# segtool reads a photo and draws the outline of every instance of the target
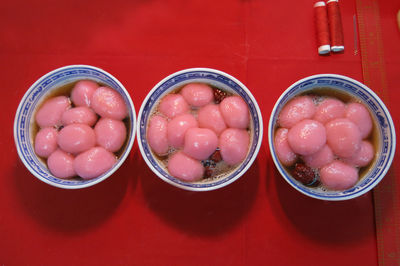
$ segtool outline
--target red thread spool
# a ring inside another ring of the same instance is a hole
[[[314,4],[315,22],[316,26],[317,34],[318,54],[325,54],[329,53],[331,49],[330,45],[330,41],[329,30],[327,12],[325,2],[321,1]]]
[[[344,43],[343,30],[341,17],[338,0],[329,0],[327,3],[327,9],[329,22],[329,26],[331,39],[331,50],[334,52],[340,52],[344,50]]]

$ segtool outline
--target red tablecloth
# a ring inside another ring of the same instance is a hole
[[[129,158],[115,174],[105,181],[90,188],[72,191],[55,188],[41,182],[28,171],[19,160],[13,140],[13,119],[20,100],[31,84],[42,75],[56,68],[71,64],[88,64],[102,68],[117,77],[131,94],[137,112],[148,91],[160,80],[173,72],[190,67],[209,67],[224,71],[243,81],[252,92],[260,105],[266,130],[273,104],[285,89],[300,78],[319,73],[338,73],[362,81],[360,52],[355,55],[353,17],[356,12],[355,0],[340,2],[345,36],[345,53],[319,57],[317,52],[313,13],[314,0],[264,1],[260,0],[180,1],[147,0],[137,1],[74,1],[6,1],[1,4],[0,29],[1,124],[0,137],[0,265],[377,265],[378,258],[372,193],[347,202],[326,202],[305,197],[287,184],[276,170],[271,159],[266,134],[258,158],[246,174],[230,186],[216,191],[201,193],[182,191],[167,184],[154,175],[144,162],[135,143]],[[400,93],[400,35],[395,18],[400,2],[379,0],[386,69],[389,89],[386,101],[396,125],[400,124]],[[399,156],[397,154],[390,173],[398,177]]]

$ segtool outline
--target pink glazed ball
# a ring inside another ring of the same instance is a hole
[[[320,150],[313,154],[309,155],[303,156],[303,160],[307,166],[311,167],[312,168],[320,168],[330,163],[334,160],[335,157],[331,149],[328,145],[324,145]]]
[[[121,121],[108,118],[101,118],[97,123],[94,129],[97,144],[111,152],[117,152],[123,146],[126,136],[126,129],[125,124]]]
[[[344,158],[353,156],[356,151],[360,148],[361,140],[362,140],[360,131],[356,124],[348,119],[344,118],[340,118],[331,121],[326,124],[327,140],[328,144],[335,154],[339,156]]]
[[[373,145],[368,141],[362,141],[361,144],[360,149],[352,156],[348,158],[345,158],[344,161],[349,164],[358,167],[364,167],[368,165],[372,160],[374,157],[374,153],[375,153]]]
[[[362,139],[366,138],[371,133],[372,127],[372,120],[368,111],[362,104],[356,103],[351,103],[349,104],[348,104],[345,112],[345,116],[359,127]]]
[[[62,150],[73,154],[77,154],[81,152],[85,151],[95,146],[96,140],[95,132],[92,128],[87,125],[83,124],[71,124],[61,129],[58,135],[57,142],[59,146]]]
[[[207,128],[212,130],[219,136],[227,127],[220,111],[220,109],[218,105],[214,104],[209,104],[199,109],[198,114],[198,118],[199,126],[203,128]]]
[[[96,90],[99,86],[96,82],[88,80],[84,80],[77,82],[72,90],[71,95],[71,99],[75,106],[90,106],[92,96]]]
[[[186,131],[184,142],[183,152],[187,155],[195,159],[199,160],[203,160],[208,158],[216,149],[218,145],[218,138],[216,134],[212,130],[205,128],[191,128]]]
[[[297,123],[304,119],[310,119],[315,115],[316,108],[310,96],[301,96],[293,99],[286,104],[281,111],[279,115],[278,120],[280,126],[289,129]]]
[[[247,153],[249,149],[250,139],[249,133],[245,129],[229,128],[222,132],[219,138],[219,142],[220,152],[223,160],[229,165],[235,165],[243,161],[246,157]]]
[[[36,121],[40,128],[49,127],[59,126],[63,125],[61,119],[64,112],[65,111],[70,108],[71,104],[69,100],[66,96],[58,96],[48,100],[41,106],[36,115]]]
[[[47,164],[51,173],[55,176],[59,178],[70,178],[76,175],[76,173],[73,167],[74,159],[73,155],[70,154],[63,151],[59,149],[55,151],[48,157]]]
[[[78,155],[75,159],[73,165],[74,169],[78,175],[84,179],[90,179],[95,178],[101,175],[113,167],[117,160],[114,154],[108,151],[102,147],[94,147]]]
[[[210,103],[214,98],[213,89],[209,86],[205,84],[201,83],[191,83],[184,86],[181,91],[181,94],[188,104],[195,107],[199,107],[204,106]]]
[[[282,164],[286,166],[290,166],[296,161],[298,157],[293,151],[290,147],[287,139],[288,129],[284,128],[280,128],[276,131],[274,141],[274,146],[276,150],[277,155]]]
[[[346,108],[345,104],[341,101],[337,99],[332,98],[328,98],[324,100],[317,106],[315,114],[313,119],[320,122],[320,123],[325,124],[330,121],[337,118],[341,118],[344,117]]]
[[[85,106],[81,106],[79,107],[75,107],[67,110],[63,113],[62,118],[62,122],[63,126],[75,123],[88,124],[86,125],[92,126],[96,123],[97,119],[97,115],[96,114],[91,108]]]
[[[111,88],[107,87],[99,87],[93,94],[91,100],[91,106],[94,111],[102,117],[105,117],[117,120],[121,120],[125,118],[128,113],[126,105],[121,95],[115,90]]]
[[[194,159],[188,156],[182,152],[177,152],[171,156],[168,162],[168,170],[171,175],[177,178],[188,182],[192,182],[200,180],[203,176],[204,172],[204,168],[200,161]]]
[[[239,96],[231,96],[222,100],[219,106],[222,115],[227,126],[234,128],[246,129],[249,125],[250,116],[248,107],[245,101]]]
[[[51,127],[45,127],[47,128],[42,128],[37,134],[35,138],[35,151],[37,155],[41,157],[46,158],[56,150],[58,146],[57,141],[58,132],[55,128]]]
[[[191,114],[183,114],[175,117],[170,121],[168,122],[167,133],[168,141],[169,145],[170,145],[175,148],[179,148],[183,147],[184,143],[185,134],[188,129],[192,128],[196,128],[198,127],[198,123],[195,117]]]
[[[326,134],[325,127],[319,122],[314,120],[306,119],[299,122],[289,129],[288,136],[288,141],[290,146],[295,153],[302,155],[310,155],[318,151],[325,145],[326,141]]]
[[[169,94],[167,95],[161,99],[159,106],[159,111],[166,116],[170,118],[172,118],[178,115],[183,114],[189,112],[190,107],[182,95],[178,94]]]
[[[147,140],[149,144],[149,145],[156,154],[161,155],[165,155],[167,152],[169,148],[168,143],[167,133],[168,123],[166,119],[161,116],[157,115],[155,115],[150,118],[148,127],[147,132]]]
[[[336,160],[320,169],[320,177],[321,181],[328,189],[337,190],[343,190],[348,189],[352,187],[357,183],[358,179],[358,170],[354,167],[340,161]]]

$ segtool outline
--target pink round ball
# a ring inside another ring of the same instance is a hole
[[[175,117],[170,121],[168,123],[167,133],[168,141],[169,145],[170,145],[175,148],[179,148],[183,147],[184,143],[185,134],[188,129],[192,128],[196,128],[198,127],[198,123],[195,117],[191,114],[183,114]]]
[[[183,181],[192,182],[200,180],[203,176],[204,172],[204,168],[200,161],[194,159],[186,155],[182,152],[177,152],[170,157],[168,163],[168,170],[171,175]]]
[[[204,128],[191,128],[186,131],[184,142],[183,152],[187,155],[195,159],[199,160],[203,160],[208,158],[216,149],[218,145],[218,138],[216,134],[212,130]]]
[[[229,165],[235,165],[242,162],[245,159],[249,149],[250,139],[249,133],[245,129],[229,128],[222,132],[219,138],[219,142],[220,152],[223,160]]]
[[[94,129],[96,136],[96,140],[97,144],[111,152],[116,152],[121,149],[123,145],[126,138],[126,129],[125,124],[121,121],[108,118],[101,118],[97,123]]]
[[[73,155],[70,154],[63,151],[59,149],[55,151],[48,157],[47,162],[48,167],[51,173],[55,176],[59,178],[65,179],[70,178],[76,176],[76,173],[73,167],[74,159]]]
[[[35,141],[35,146],[34,146],[36,154],[41,157],[46,158],[56,150],[58,146],[57,141],[58,132],[55,128],[51,127],[47,127],[39,130],[40,131],[36,134]]]
[[[305,119],[295,125],[289,129],[288,136],[288,141],[290,146],[295,153],[302,155],[310,155],[318,151],[325,145],[326,141],[326,133],[325,128],[320,122],[313,120]]]
[[[320,168],[330,163],[334,160],[334,155],[331,149],[328,145],[324,145],[320,150],[313,154],[309,155],[303,156],[303,160],[305,164],[312,168]]]
[[[81,106],[79,107],[75,107],[67,110],[63,113],[62,118],[62,122],[63,126],[75,123],[88,124],[86,125],[92,126],[96,123],[97,119],[97,115],[96,114],[91,108],[85,106]]]
[[[159,106],[159,111],[166,116],[170,118],[172,118],[178,115],[183,114],[188,112],[190,108],[188,104],[181,94],[169,94],[167,95],[161,99]]]
[[[310,96],[300,96],[296,97],[287,103],[282,109],[278,117],[278,122],[280,126],[289,129],[293,126],[299,122],[304,119],[309,119],[313,117],[315,113],[316,108]]]
[[[364,139],[368,137],[372,130],[372,120],[369,112],[366,107],[359,103],[351,103],[349,104],[348,104],[345,112],[345,116],[358,126],[360,130],[361,134],[361,138]]]
[[[360,147],[360,148],[353,156],[344,159],[345,162],[352,165],[356,167],[364,167],[368,165],[372,160],[374,158],[375,152],[373,145],[368,141],[362,141]]]
[[[35,117],[37,123],[41,128],[48,127],[61,126],[62,124],[61,118],[64,112],[65,111],[70,108],[71,104],[69,100],[66,96],[56,96],[58,97],[51,98],[44,102],[44,103],[37,112]]]
[[[92,96],[95,91],[99,86],[96,82],[88,80],[84,80],[77,82],[72,90],[71,95],[71,99],[75,106],[90,106]]]
[[[58,135],[57,142],[59,146],[62,150],[73,154],[77,154],[81,152],[85,151],[95,146],[96,141],[96,137],[93,129],[87,125],[83,124],[71,124],[61,129]]]
[[[159,155],[165,155],[167,152],[169,148],[168,143],[167,133],[168,123],[166,119],[161,116],[157,115],[153,115],[149,120],[149,124],[147,130],[147,141],[149,145],[154,152]]]
[[[112,168],[117,161],[117,160],[114,154],[108,151],[102,147],[94,147],[78,155],[75,159],[73,165],[74,169],[79,176],[84,179],[92,179],[97,177],[103,174]]]
[[[345,104],[341,101],[337,99],[332,98],[328,98],[324,100],[317,106],[315,114],[313,118],[315,120],[323,124],[324,124],[334,119],[344,117],[346,108]]]
[[[274,143],[275,150],[278,158],[282,164],[286,166],[290,166],[296,161],[298,157],[293,151],[290,147],[287,139],[288,129],[284,128],[279,128],[276,132],[275,134]]]
[[[225,122],[228,127],[235,128],[246,129],[249,125],[250,116],[249,109],[247,105],[243,99],[239,96],[231,96],[222,100],[219,106],[222,116]]]
[[[125,118],[128,114],[127,107],[124,100],[120,94],[115,90],[111,88],[107,87],[99,87],[93,94],[91,100],[91,108],[98,114],[102,117],[113,118],[111,119],[121,120]]]
[[[214,97],[213,90],[211,87],[206,84],[202,83],[191,83],[186,85],[182,88],[181,93],[186,102],[192,106],[197,107],[205,106],[206,105],[212,101],[213,101]]]
[[[333,190],[344,190],[348,189],[352,187],[357,183],[358,179],[358,170],[354,167],[340,161],[336,160],[331,163],[321,168],[320,173],[320,178],[323,185],[327,188]]]
[[[218,105],[214,104],[209,104],[199,109],[198,114],[198,119],[199,127],[206,128],[213,130],[217,135],[220,135],[222,131],[226,129],[227,127],[220,111],[220,109]]]
[[[361,141],[362,140],[360,131],[358,127],[354,123],[348,119],[344,118],[338,118],[340,119],[335,119],[329,122],[325,125],[327,134],[327,142],[332,150],[336,155],[344,158],[353,156],[357,152],[360,147]]]

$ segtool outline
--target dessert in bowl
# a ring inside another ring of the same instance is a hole
[[[204,191],[217,189],[232,183],[245,173],[255,160],[261,144],[263,129],[261,112],[255,99],[248,89],[239,81],[233,77],[221,71],[207,68],[194,68],[183,70],[170,75],[162,80],[149,92],[142,105],[138,115],[138,123],[137,134],[139,148],[146,163],[155,174],[166,182],[182,189],[194,191]]]
[[[31,173],[45,183],[61,188],[74,189],[91,186],[104,180],[114,173],[122,164],[129,154],[135,138],[136,116],[134,106],[128,92],[116,78],[102,69],[86,65],[70,65],[52,71],[39,78],[28,90],[23,97],[16,112],[14,127],[14,139],[20,159]]]
[[[289,184],[302,193],[311,197],[324,200],[345,200],[357,197],[367,192],[377,185],[387,172],[392,162],[395,151],[396,137],[393,122],[389,112],[384,104],[374,92],[363,84],[355,80],[344,76],[332,74],[321,74],[308,77],[298,81],[289,87],[280,97],[273,108],[269,122],[268,135],[271,154],[278,171]]]

